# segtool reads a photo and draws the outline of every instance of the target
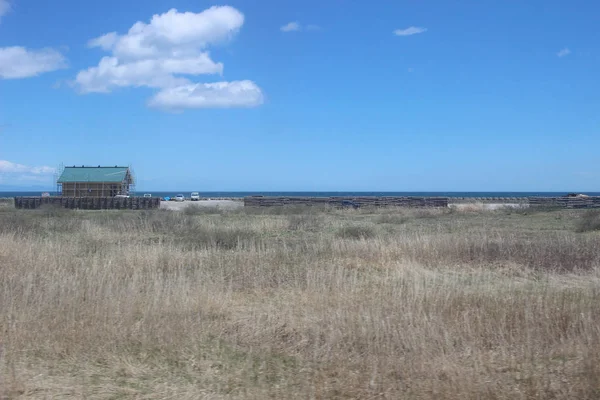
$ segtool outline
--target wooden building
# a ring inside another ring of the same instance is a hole
[[[88,167],[84,166],[78,167],[75,166],[71,167],[65,167],[57,182],[61,188],[62,197],[113,197],[119,195],[129,195],[130,191],[130,186],[134,184],[134,179],[129,167],[121,167],[117,166],[113,167]]]

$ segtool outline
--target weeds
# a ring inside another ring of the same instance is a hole
[[[317,215],[311,214],[301,214],[299,215],[292,215],[288,216],[288,229],[292,231],[317,231],[322,228],[323,224],[321,219]]]
[[[376,222],[379,224],[392,224],[399,225],[404,224],[411,219],[407,216],[402,214],[383,214],[376,218]]]
[[[576,228],[576,232],[583,232],[600,231],[600,210],[587,210],[581,217],[577,224]]]
[[[331,211],[331,208],[325,205],[322,206],[316,205],[309,206],[305,205],[292,205],[268,207],[252,207],[242,208],[229,212],[231,213],[247,215],[300,215],[311,214],[326,213]]]
[[[43,204],[33,213],[39,213],[46,217],[50,217],[54,218],[65,217],[69,213],[74,211],[65,208],[58,205],[50,204]]]
[[[257,232],[247,229],[234,228],[212,227],[206,227],[199,225],[194,225],[180,229],[176,229],[173,235],[173,242],[184,246],[186,250],[212,248],[230,250],[251,242],[259,237]]]
[[[291,208],[274,210],[210,211],[124,211],[0,210],[0,398],[288,398],[524,399],[528,398],[597,399],[600,373],[600,290],[600,235],[574,233],[574,221],[585,221],[590,230],[598,215],[576,210],[537,212],[526,217],[499,212],[404,210],[324,210]]]
[[[192,203],[185,207],[183,211],[184,215],[190,216],[209,215],[219,215],[223,212],[217,207],[209,207],[197,206]]]
[[[341,228],[337,231],[337,236],[341,238],[348,239],[366,239],[374,237],[375,233],[374,229],[368,226],[360,225],[352,225],[350,226],[345,226]]]
[[[0,196],[0,209],[4,208],[6,209],[12,207],[14,207],[14,199],[12,198],[1,198]]]

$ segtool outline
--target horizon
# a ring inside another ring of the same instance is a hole
[[[147,193],[171,193],[174,195],[178,193],[188,193],[197,192],[202,195],[215,194],[240,194],[249,195],[253,194],[262,195],[269,194],[278,195],[323,194],[341,194],[348,195],[353,194],[374,195],[379,196],[388,194],[391,195],[403,194],[411,196],[426,194],[449,195],[463,194],[468,195],[483,194],[481,195],[502,194],[519,194],[533,196],[531,195],[550,194],[567,194],[571,193],[590,194],[594,196],[600,196],[600,191],[355,191],[351,190],[345,191],[273,191],[254,190],[234,191],[221,190],[207,191],[189,189],[187,190],[160,190],[146,189],[142,190],[136,189],[129,192],[134,194]],[[4,190],[0,185],[0,194],[15,193],[32,193],[49,192],[51,195],[57,193],[56,190],[39,188],[34,190]],[[482,196],[485,197],[495,197],[493,196]],[[469,197],[478,197],[476,196],[466,196]]]
[[[600,193],[600,189],[582,190],[578,188],[572,189],[540,190],[472,190],[451,189],[449,190],[431,189],[395,189],[384,189],[380,190],[366,189],[290,189],[283,190],[273,189],[253,189],[249,188],[241,189],[207,189],[189,188],[185,189],[177,188],[153,188],[141,187],[134,185],[133,192],[190,192],[197,191],[203,193],[248,193],[252,192],[263,193]],[[5,192],[56,192],[56,184],[48,186],[40,185],[32,185],[24,186],[0,184],[0,193]]]
[[[159,0],[93,3],[68,0],[41,3],[30,0],[0,0],[0,191],[51,191],[59,165],[131,165],[138,180],[137,191],[178,191],[180,186],[203,192],[550,192],[597,192],[600,173],[593,165],[600,142],[600,79],[600,31],[597,26],[600,4],[589,0],[572,5],[559,0],[488,4],[470,0],[459,4],[391,3],[370,4],[354,2],[274,2],[173,0],[166,4]]]

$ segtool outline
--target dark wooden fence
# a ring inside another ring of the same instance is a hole
[[[52,206],[70,209],[98,210],[105,209],[151,209],[160,207],[160,197],[154,197],[150,198],[138,197],[125,198],[103,197],[98,198],[82,197],[77,198],[69,197],[15,197],[14,200],[15,207],[19,209],[36,209],[45,206]]]
[[[449,204],[471,204],[476,203],[491,204],[489,203],[498,204],[528,204],[529,198],[527,197],[453,197],[449,198]]]
[[[530,206],[541,207],[568,208],[600,208],[600,197],[596,196],[592,197],[529,197],[528,200]]]
[[[312,206],[318,205],[340,207],[429,207],[448,207],[448,198],[444,197],[374,197],[368,196],[352,197],[275,197],[252,196],[244,198],[244,205],[254,207],[265,207],[293,205]]]
[[[436,197],[289,197],[251,196],[244,198],[244,205],[252,207],[266,207],[295,205],[310,206],[320,205],[329,206],[370,207],[412,207],[423,208],[446,207],[450,204],[461,203],[491,203],[506,204],[511,203],[527,205],[534,207],[565,208],[600,208],[600,197],[537,197],[503,198],[496,197],[482,198],[458,198]]]
[[[253,196],[244,198],[244,205],[251,207],[266,207],[295,205],[310,206],[318,205],[340,207],[400,207],[423,208],[443,208],[454,202],[463,202],[468,199],[456,199],[444,197],[373,197],[369,196],[349,197],[274,197]],[[14,207],[21,209],[34,209],[47,205],[71,209],[97,210],[104,209],[151,209],[160,207],[160,198],[156,197],[148,198],[141,197],[123,198],[106,197],[96,198],[48,197],[14,197]],[[513,198],[510,202],[526,204],[532,207],[567,208],[600,208],[600,196],[594,197],[541,197]],[[499,198],[481,198],[479,202],[488,203],[505,203],[509,200]]]

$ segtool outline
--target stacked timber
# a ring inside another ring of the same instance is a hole
[[[323,205],[328,206],[373,207],[419,207],[423,208],[440,207],[448,207],[448,198],[444,197],[385,197],[363,196],[316,197],[301,197],[271,196],[267,197],[259,196],[250,196],[244,198],[244,205],[251,207],[266,207],[296,205],[309,206]]]
[[[477,203],[484,204],[528,204],[528,197],[453,197],[449,200],[451,204],[473,204]]]
[[[15,197],[14,202],[16,208],[21,209],[36,209],[45,206],[50,206],[71,209],[96,210],[109,209],[130,209],[134,210],[158,208],[160,205],[160,198],[156,197],[149,198],[139,197],[124,198],[104,197],[83,197],[77,198],[56,196],[58,197]]]
[[[529,197],[529,202],[530,206],[561,208],[600,208],[600,197],[597,196],[591,197]]]
[[[396,207],[427,208],[448,207],[448,203],[471,203],[528,204],[534,207],[565,208],[600,208],[600,197],[516,197],[511,198],[493,197],[467,198],[427,197],[395,197],[355,196],[325,197],[305,197],[267,196],[250,196],[244,198],[244,206],[255,207],[267,207],[296,205],[307,206],[323,205],[327,206],[380,207]]]

